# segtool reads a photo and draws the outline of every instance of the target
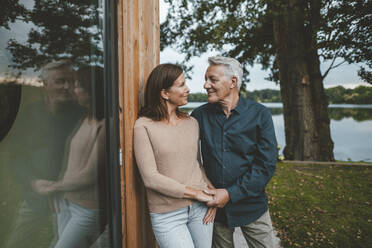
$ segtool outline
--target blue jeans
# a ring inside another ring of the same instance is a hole
[[[57,214],[58,230],[59,237],[57,242],[53,248],[87,248],[91,246],[97,239],[102,232],[103,232],[102,223],[100,223],[100,215],[101,213],[99,209],[90,209],[82,207],[67,200],[61,199],[59,203],[60,212]]]
[[[152,225],[155,236],[160,248],[172,248],[176,247],[181,248],[210,248],[212,243],[213,223],[203,224],[203,219],[209,207],[202,203],[196,202],[192,204],[192,205],[169,212],[165,213],[150,213]]]

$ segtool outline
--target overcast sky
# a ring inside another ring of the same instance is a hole
[[[369,85],[365,83],[358,77],[357,72],[359,66],[355,64],[352,65],[344,64],[335,69],[331,70],[327,77],[325,79],[324,84],[326,88],[341,85],[348,88],[354,88],[359,85]],[[199,92],[204,92],[203,86],[204,74],[208,65],[207,60],[207,57],[219,54],[215,52],[209,52],[200,57],[193,57],[189,63],[195,66],[193,72],[191,75],[192,79],[188,79],[187,83],[190,88],[192,93]],[[247,90],[251,91],[257,89],[264,89],[266,88],[279,89],[279,86],[272,82],[263,79],[268,76],[268,72],[261,70],[261,66],[258,64],[249,69],[250,75],[250,83],[247,84]],[[163,63],[169,62],[170,63],[181,62],[184,55],[178,53],[173,49],[167,48],[160,53],[160,62]],[[160,22],[162,23],[165,19],[168,7],[163,0],[160,0]],[[320,69],[324,72],[327,68],[327,65],[323,64]]]

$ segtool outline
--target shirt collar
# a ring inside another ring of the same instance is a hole
[[[242,98],[242,97],[239,93],[239,98],[237,106],[233,109],[232,108],[231,112],[235,112],[239,114],[241,114],[243,112],[245,103],[243,99]],[[214,103],[216,104],[212,104],[213,107],[215,111],[222,112],[223,114],[223,111],[220,105],[221,104]]]
[[[241,95],[239,93],[239,100],[237,106],[231,111],[235,111],[239,114],[241,114],[243,112],[245,103]]]

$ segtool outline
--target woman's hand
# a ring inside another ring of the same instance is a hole
[[[215,216],[216,216],[217,208],[215,207],[209,207],[207,212],[203,220],[204,225],[205,224],[208,224],[214,222]]]
[[[208,194],[201,190],[197,190],[195,199],[199,201],[200,202],[208,202],[213,200],[213,196],[209,194]]]
[[[196,189],[186,186],[186,189],[184,194],[184,198],[186,198],[196,200],[202,202],[208,202],[213,200],[213,196],[211,195],[210,195],[202,190]]]
[[[31,186],[34,191],[41,195],[48,195],[52,194],[56,191],[55,186],[56,182],[54,181],[39,179],[38,179],[31,182]]]

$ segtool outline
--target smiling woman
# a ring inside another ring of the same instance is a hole
[[[134,128],[134,151],[139,170],[146,188],[152,226],[160,248],[187,247],[194,247],[207,248],[211,247],[213,226],[213,221],[216,209],[207,207],[206,202],[211,201],[213,197],[204,192],[208,187],[213,187],[203,171],[198,153],[199,149],[199,127],[196,120],[184,112],[180,111],[179,107],[187,104],[187,97],[189,92],[182,69],[178,66],[173,64],[161,64],[154,68],[147,81],[145,92],[145,104],[140,113],[140,117],[136,122]]]

